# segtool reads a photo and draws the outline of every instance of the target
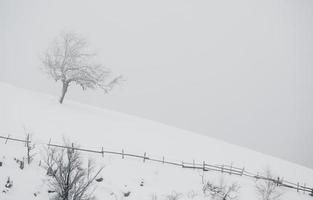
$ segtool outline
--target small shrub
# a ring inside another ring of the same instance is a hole
[[[196,197],[197,195],[198,197],[198,193],[193,190],[189,192],[188,191],[187,197],[190,199],[192,199]]]
[[[128,191],[123,193],[124,197],[128,197],[131,193],[132,192]]]
[[[6,188],[10,188],[13,187],[13,181],[9,178],[11,177],[8,177],[5,185]]]
[[[93,184],[95,180],[103,168],[96,171],[95,169],[95,165],[90,159],[88,162],[88,167],[84,167],[82,159],[78,151],[75,151],[65,144],[66,149],[56,148],[49,148],[47,151],[47,155],[44,166],[47,171],[47,174],[50,176],[49,181],[49,190],[54,192],[53,200],[90,200],[94,199],[93,194]]]
[[[101,177],[99,178],[97,178],[96,181],[98,182],[102,182],[103,180],[103,178]]]
[[[203,190],[204,195],[209,197],[213,199],[214,200],[237,200],[238,198],[239,191],[240,187],[237,183],[233,183],[229,185],[224,182],[222,178],[219,185],[216,185],[208,181],[207,181],[205,185],[204,183]]]
[[[166,197],[166,200],[177,200],[181,198],[182,196],[182,194],[180,193],[178,193],[174,191],[174,192],[171,193],[173,194],[166,195],[165,199]]]
[[[265,180],[261,179],[256,181],[256,185],[255,186],[258,197],[261,200],[279,200],[283,193],[280,189],[278,184],[275,182],[270,180]],[[270,170],[267,170],[266,173],[266,177],[269,179],[270,179],[274,180],[272,174]]]

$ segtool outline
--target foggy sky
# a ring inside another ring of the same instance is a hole
[[[50,79],[40,71],[40,57],[51,42],[61,31],[74,31],[85,36],[98,54],[101,62],[118,74],[123,74],[127,81],[109,95],[105,95],[100,91],[82,91],[76,87],[71,87],[65,100],[70,99],[143,117],[213,137],[302,164],[313,168],[313,45],[313,2],[309,0],[229,0],[225,1],[199,0],[188,1],[176,0],[165,0],[151,1],[143,0],[123,1],[119,0],[57,1],[30,0],[26,1],[2,0],[0,4],[0,81],[8,82],[17,86],[51,94],[58,96],[61,91],[60,85]]]

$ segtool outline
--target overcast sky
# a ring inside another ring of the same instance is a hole
[[[160,0],[154,1],[142,0],[86,1],[0,0],[0,80],[22,87],[56,95],[60,94],[62,88],[39,70],[41,65],[39,58],[54,38],[62,31],[74,31],[88,38],[92,47],[97,51],[101,62],[118,74],[123,74],[127,81],[109,95],[105,95],[101,92],[82,91],[78,88],[70,88],[66,98],[139,116],[220,139],[302,164],[313,168],[313,0],[230,0],[226,1],[198,0]]]

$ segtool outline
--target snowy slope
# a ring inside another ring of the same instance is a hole
[[[239,167],[243,167],[253,172],[260,172],[269,167],[275,174],[294,182],[307,183],[308,186],[312,186],[313,170],[293,163],[259,153],[251,150],[226,143],[204,136],[151,121],[120,113],[77,103],[66,99],[63,106],[57,102],[57,98],[14,87],[8,84],[0,83],[0,135],[10,135],[19,138],[25,138],[24,127],[33,133],[34,140],[38,143],[48,143],[50,137],[53,142],[60,143],[63,137],[68,138],[83,147],[100,149],[103,145],[104,149],[120,151],[124,148],[125,152],[142,154],[147,151],[148,156],[160,157],[164,156],[168,159],[176,161],[190,161],[194,159],[198,162],[204,161],[214,164],[233,164]],[[98,161],[106,166],[102,174],[105,180],[96,191],[98,197],[102,198],[123,199],[123,191],[131,190],[132,194],[128,199],[152,199],[153,194],[161,199],[174,191],[182,193],[182,198],[190,198],[192,191],[201,191],[201,179],[198,171],[187,169],[178,169],[174,166],[164,166],[157,163],[142,162],[132,159],[121,159],[110,155],[100,159],[97,155]],[[13,157],[23,156],[23,145],[14,143],[6,144],[0,142],[0,157],[8,163],[0,169],[0,186],[6,179],[8,173],[18,179],[23,175],[15,175],[21,171],[12,161]],[[28,193],[29,197],[34,197],[34,193],[40,191],[42,200],[47,198],[46,189],[43,185],[44,181],[44,170],[38,169],[38,165],[28,166],[22,173],[33,178],[32,189],[24,188],[23,192],[17,191],[10,191],[9,199],[17,199],[19,194]],[[253,181],[239,177],[231,176],[225,176],[224,179],[240,182],[241,188],[240,199],[247,200],[256,199],[254,192]],[[307,195],[304,195],[288,190],[282,199],[293,200],[311,198]],[[208,176],[215,180],[224,175],[211,173]],[[143,179],[145,183],[144,187],[138,186]],[[29,178],[21,178],[20,182],[25,181]],[[201,196],[191,198],[202,198]]]

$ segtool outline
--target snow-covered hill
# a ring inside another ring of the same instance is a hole
[[[0,82],[0,135],[4,136],[9,135],[19,138],[25,138],[25,130],[32,132],[34,141],[38,144],[47,143],[50,139],[54,142],[61,143],[64,137],[83,147],[96,149],[103,147],[109,150],[120,151],[124,149],[125,151],[142,155],[146,151],[148,155],[160,158],[164,155],[166,159],[177,161],[195,161],[200,162],[204,161],[214,164],[233,164],[253,172],[261,172],[268,168],[276,175],[294,182],[306,183],[310,187],[313,183],[313,170],[299,165],[250,150],[187,131],[175,128],[148,120],[108,110],[98,108],[66,100],[63,105],[58,104],[57,97],[45,95],[22,89]],[[103,158],[98,155],[89,155],[97,158],[98,162],[106,165],[101,175],[105,180],[97,185],[96,195],[100,199],[151,199],[155,198],[162,199],[173,192],[181,193],[181,199],[204,199],[201,195],[201,171],[178,168],[174,166],[167,166],[149,162],[144,163],[133,159],[121,159],[115,156],[107,156]],[[0,169],[0,190],[9,176],[13,179],[15,184],[11,191],[1,194],[0,199],[21,199],[21,195],[27,199],[35,198],[40,199],[47,199],[47,189],[45,184],[45,171],[37,165],[41,155],[36,156],[36,162],[21,171],[13,158],[21,158],[25,152],[23,144],[11,142],[5,144],[0,141],[0,159],[5,163]],[[257,199],[254,187],[254,181],[246,178],[225,175],[208,171],[206,177],[216,181],[222,177],[229,182],[236,181],[241,185],[240,199],[245,200]],[[290,200],[307,199],[311,197],[287,189],[282,199]],[[131,191],[131,196],[123,197],[123,191]],[[144,186],[140,186],[140,182],[144,182]],[[27,184],[31,179],[32,185]]]

